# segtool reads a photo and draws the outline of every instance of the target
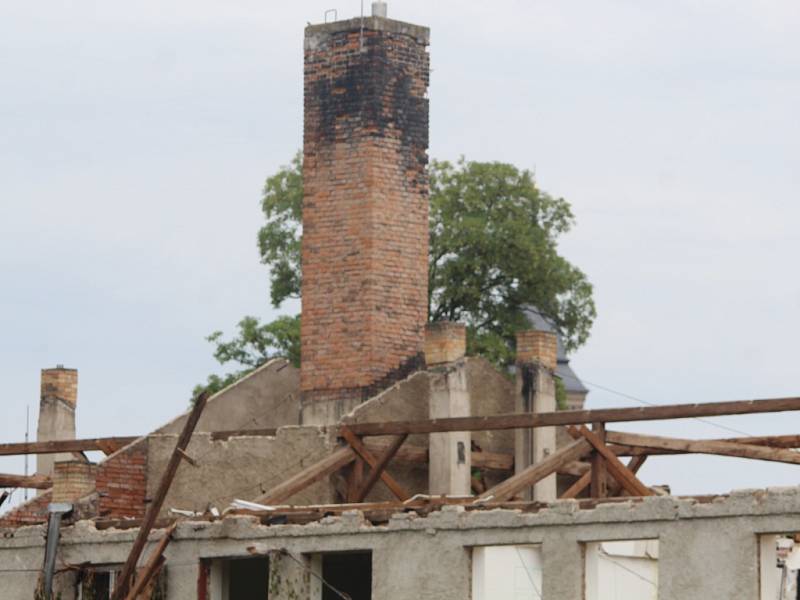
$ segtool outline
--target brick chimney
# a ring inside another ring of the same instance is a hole
[[[375,16],[306,27],[305,33],[304,176],[302,271],[301,385],[304,423],[329,423],[423,363],[424,328],[427,319],[428,181],[426,173],[428,138],[429,29]]]
[[[77,398],[78,371],[59,365],[55,368],[41,370],[40,404],[37,431],[37,441],[75,439],[75,413]],[[37,459],[37,474],[52,476],[54,462],[58,460],[66,460],[71,458],[71,454],[38,454]]]
[[[83,461],[75,460],[56,461],[52,477],[53,484],[52,491],[52,502],[61,502],[72,503],[92,492],[95,488],[97,465]]]

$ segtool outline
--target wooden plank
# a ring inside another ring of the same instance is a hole
[[[530,486],[558,470],[559,468],[580,458],[591,452],[592,446],[587,440],[575,440],[568,445],[555,452],[539,463],[532,465],[490,489],[480,496],[479,500],[488,500],[501,501],[506,500],[525,488]]]
[[[378,462],[372,453],[365,447],[364,443],[345,426],[340,428],[340,434],[360,457],[367,462],[373,470],[376,469]],[[399,500],[405,500],[411,496],[408,493],[384,468],[379,474],[381,479]]]
[[[148,536],[157,518],[178,468],[183,459],[179,451],[186,449],[209,396],[208,392],[203,392],[196,399],[192,410],[179,437],[158,487],[146,511],[142,526],[139,530],[133,546],[116,584],[111,600],[122,600],[128,594],[131,579],[142,551],[147,541]]]
[[[594,452],[591,459],[590,482],[590,496],[593,498],[605,498],[608,494],[608,488],[606,478],[606,473],[605,462],[603,458],[599,453]],[[605,444],[605,427],[603,423],[595,423],[593,426],[593,433]]]
[[[645,435],[621,432],[608,432],[607,437],[608,441],[612,443],[651,449],[672,450],[687,453],[696,453],[728,456],[794,464],[800,464],[800,454],[792,450],[739,443],[709,440],[694,440]]]
[[[620,422],[661,420],[779,412],[800,410],[800,397],[693,404],[686,404],[607,409],[563,411],[544,413],[528,413],[497,415],[480,417],[461,417],[407,421],[360,423],[346,425],[354,434],[360,436],[394,435],[460,431],[487,431],[550,426],[577,425],[596,422]]]
[[[377,464],[373,467],[367,479],[355,495],[354,502],[362,502],[368,494],[383,472],[388,464],[408,437],[407,435],[401,435],[394,439],[392,443],[382,455]]]
[[[177,526],[177,521],[166,530],[158,544],[154,549],[148,561],[141,574],[137,576],[135,582],[125,600],[136,600],[139,595],[146,587],[156,573],[160,570],[163,565],[165,560],[163,554],[170,542],[173,534]]]
[[[579,435],[586,439],[605,460],[608,471],[631,495],[638,496],[646,496],[653,495],[653,492],[637,479],[605,444],[598,436],[582,425],[579,429],[571,426],[567,427],[567,431],[574,437]]]
[[[643,465],[648,457],[647,455],[642,455],[631,458],[627,465],[627,469],[630,470],[635,475]],[[611,486],[610,484],[608,495],[613,497],[619,495],[622,490],[622,486],[615,480]]]
[[[514,465],[514,458],[513,454],[482,451],[471,451],[471,463],[473,467],[499,471],[513,471]],[[398,451],[393,462],[428,464],[428,451],[426,447],[404,445]],[[364,442],[367,449],[374,454],[381,454],[389,448],[390,443],[374,440],[368,442]]]
[[[0,487],[8,487],[34,489],[49,489],[52,485],[52,481],[49,477],[41,475],[24,476],[9,474],[0,474]]]
[[[112,446],[117,449],[135,441],[138,437],[110,437],[106,438],[98,438],[67,440],[59,440],[40,442],[31,442],[9,443],[0,444],[0,456],[7,455],[42,454],[65,453],[88,451],[104,451]]]
[[[254,500],[257,504],[274,505],[283,502],[305,488],[337,471],[355,460],[357,455],[351,447],[341,447],[328,456],[291,477],[275,487],[265,494]]]
[[[362,459],[357,458],[350,467],[347,477],[347,483],[346,502],[356,502],[355,499],[360,489],[363,485],[364,467],[365,463]]]
[[[0,507],[1,507],[11,494],[7,491],[3,491],[0,495]]]
[[[194,467],[198,467],[199,466],[196,460],[188,454],[185,450],[179,449],[177,449],[177,450],[181,457],[183,459],[187,462],[192,466]]]

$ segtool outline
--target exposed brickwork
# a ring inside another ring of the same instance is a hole
[[[301,387],[305,401],[361,396],[420,363],[427,315],[428,184],[426,171],[428,139],[428,30],[386,19],[366,18],[362,37],[359,19],[306,28],[305,89],[302,327]]]
[[[456,361],[464,357],[466,352],[466,328],[463,324],[445,321],[427,324],[425,335],[425,360],[428,365],[432,365]]]
[[[71,503],[91,493],[95,488],[95,479],[97,471],[97,465],[76,460],[70,461],[56,461],[53,476],[52,501]]]
[[[77,403],[78,370],[74,369],[68,369],[61,367],[50,369],[43,369],[41,373],[41,398],[57,398],[66,402],[74,408]]]
[[[0,527],[17,527],[40,524],[46,522],[48,517],[48,506],[52,499],[52,493],[48,491],[39,495],[5,514],[0,517]]]
[[[516,336],[516,360],[517,364],[533,363],[533,362],[541,364],[552,371],[556,370],[557,360],[557,338],[556,334],[550,332],[533,330],[524,331],[518,332]]]
[[[99,465],[96,480],[96,488],[99,495],[98,506],[100,516],[111,518],[142,518],[145,512],[148,440],[144,438],[115,454]]]

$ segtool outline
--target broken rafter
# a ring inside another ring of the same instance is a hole
[[[459,417],[410,421],[359,423],[346,426],[356,435],[367,436],[410,434],[461,431],[484,431],[568,425],[577,425],[598,422],[605,423],[676,419],[717,416],[795,411],[800,410],[800,397],[708,403],[591,410],[561,411],[545,413],[525,413],[476,417]]]
[[[370,451],[366,447],[362,441],[345,426],[340,428],[340,434],[350,446],[373,470],[377,470],[378,461]],[[410,496],[407,491],[383,468],[377,471],[381,479],[395,496],[400,500],[407,500]]]
[[[177,521],[167,528],[158,544],[151,554],[147,564],[142,571],[140,575],[137,576],[134,584],[125,600],[136,600],[148,584],[163,566],[165,560],[163,554],[170,542],[173,534],[177,526]]]
[[[390,445],[381,456],[378,462],[372,469],[366,481],[360,489],[355,493],[354,502],[362,502],[369,493],[379,477],[382,475],[386,467],[400,448],[408,436],[402,435],[394,439]]]
[[[102,451],[107,454],[112,453],[134,441],[139,438],[133,437],[109,437],[107,438],[99,438],[37,442],[5,443],[0,445],[0,456],[7,455],[70,453],[88,451]]]
[[[571,485],[560,497],[560,499],[571,499],[575,498],[589,486],[591,482],[591,466],[579,478],[576,482]],[[635,474],[642,465],[647,457],[646,455],[633,457],[626,467]],[[619,493],[622,486],[615,479],[608,483],[609,476],[606,472],[608,496],[614,496]]]
[[[52,487],[52,481],[49,477],[42,475],[23,476],[10,474],[0,474],[0,487],[26,488],[29,489],[47,489]]]
[[[323,459],[312,465],[278,485],[262,496],[254,500],[256,504],[273,505],[283,502],[314,483],[344,467],[356,459],[356,454],[351,447],[342,447]]]
[[[606,441],[617,445],[648,450],[664,450],[677,453],[694,453],[718,455],[795,464],[800,464],[800,453],[788,449],[767,447],[759,445],[727,441],[711,440],[693,440],[646,435],[618,432],[608,432]],[[748,438],[739,438],[745,440]]]
[[[479,500],[490,501],[501,501],[509,499],[517,493],[553,473],[565,465],[577,460],[591,452],[592,446],[588,441],[580,439],[572,442],[549,456],[537,464],[532,465],[515,475],[495,486],[479,496]]]
[[[147,541],[148,536],[156,520],[180,464],[183,459],[180,452],[186,449],[209,396],[209,392],[203,392],[196,399],[192,410],[177,441],[176,445],[161,479],[159,486],[145,514],[143,524],[138,533],[133,546],[119,577],[113,593],[112,600],[122,600],[128,594],[131,579],[142,551]]]
[[[601,438],[584,426],[579,428],[571,427],[567,428],[568,433],[574,438],[582,437],[592,445],[597,453],[604,459],[606,468],[611,475],[633,496],[648,496],[653,495],[652,491],[640,481],[636,477],[617,457],[605,444]]]
[[[502,471],[512,471],[514,467],[514,458],[512,454],[482,451],[471,451],[471,467]],[[428,449],[424,447],[405,445],[398,450],[395,458],[395,462],[428,463]],[[385,452],[389,447],[390,443],[375,440],[364,443],[368,450],[377,454]]]

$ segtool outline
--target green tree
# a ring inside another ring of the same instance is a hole
[[[432,161],[429,168],[430,181],[429,320],[449,319],[467,324],[469,354],[484,356],[497,365],[513,363],[515,331],[529,327],[522,309],[531,304],[550,319],[559,330],[568,351],[576,349],[586,341],[596,313],[590,284],[583,273],[558,253],[557,242],[575,223],[568,201],[548,195],[537,187],[532,173],[504,163],[467,161],[462,158],[456,163]],[[261,203],[266,222],[257,235],[261,261],[269,268],[270,297],[273,307],[279,308],[285,300],[301,296],[300,242],[302,234],[302,156],[298,153],[290,164],[266,180]],[[216,345],[215,357],[223,364],[230,362],[246,367],[224,378],[211,376],[208,383],[223,387],[278,353],[289,357],[295,364],[299,363],[299,317],[282,317],[266,325],[249,316],[239,323],[239,334],[226,343],[218,331],[207,338]]]

